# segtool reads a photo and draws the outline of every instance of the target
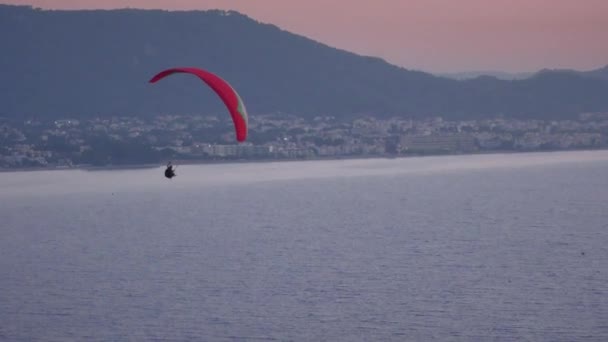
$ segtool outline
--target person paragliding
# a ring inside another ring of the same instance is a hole
[[[176,176],[175,171],[175,169],[171,163],[172,162],[169,162],[165,170],[164,174],[166,178],[170,179]]]
[[[191,67],[177,67],[164,70],[155,75],[148,82],[155,83],[171,75],[181,73],[190,74],[196,76],[206,84],[221,98],[229,112],[234,124],[236,139],[239,143],[246,140],[248,132],[248,116],[243,102],[240,96],[228,82],[216,75],[208,71],[202,69]],[[170,179],[176,176],[175,170],[169,161],[164,176]]]

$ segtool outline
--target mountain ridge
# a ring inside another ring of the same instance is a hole
[[[379,116],[469,118],[491,117],[564,118],[591,111],[608,111],[608,78],[557,71],[540,72],[527,79],[507,81],[485,77],[458,81],[390,64],[378,57],[357,55],[284,30],[273,24],[262,23],[236,11],[175,11],[130,9],[108,10],[43,10],[25,6],[0,5],[0,42],[7,52],[0,59],[0,72],[6,81],[0,86],[0,116],[16,117],[33,116],[76,117],[80,116],[151,115],[174,112],[181,113],[217,112],[222,110],[222,103],[196,79],[184,77],[169,79],[155,86],[146,83],[157,71],[174,66],[197,66],[212,71],[232,83],[242,96],[250,113],[288,113],[306,117],[329,115],[346,118],[364,114]]]

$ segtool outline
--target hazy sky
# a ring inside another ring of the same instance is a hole
[[[333,46],[366,55],[378,56],[403,67],[433,72],[447,72],[480,70],[533,71],[543,68],[573,68],[583,70],[593,69],[608,64],[608,0],[225,0],[0,0],[4,3],[32,5],[36,7],[69,9],[112,8],[208,9],[213,8],[234,9],[262,22],[271,23],[289,31],[300,34]]]

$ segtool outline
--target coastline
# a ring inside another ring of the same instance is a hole
[[[192,160],[188,159],[184,160],[177,159],[171,161],[175,166],[186,165],[206,165],[229,164],[271,163],[275,162],[293,162],[316,161],[360,160],[375,159],[382,160],[393,159],[458,156],[477,155],[521,154],[551,153],[562,152],[583,152],[608,151],[608,148],[599,148],[597,149],[565,149],[526,151],[505,150],[503,151],[497,150],[472,153],[457,153],[413,154],[407,155],[403,154],[389,155],[376,155],[330,156],[301,159],[279,159],[275,158],[271,159],[225,159],[203,160]],[[113,165],[100,166],[84,165],[62,166],[29,167],[9,168],[0,168],[0,173],[23,172],[50,171],[61,171],[74,170],[93,172],[106,171],[127,170],[150,169],[161,168],[165,166],[165,162],[155,164],[148,163],[144,164],[135,164]]]

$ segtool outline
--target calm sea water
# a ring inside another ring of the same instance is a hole
[[[94,171],[2,172],[0,180],[0,341],[252,341],[608,341],[608,151],[301,162],[179,166],[177,179],[164,180],[161,169]]]

